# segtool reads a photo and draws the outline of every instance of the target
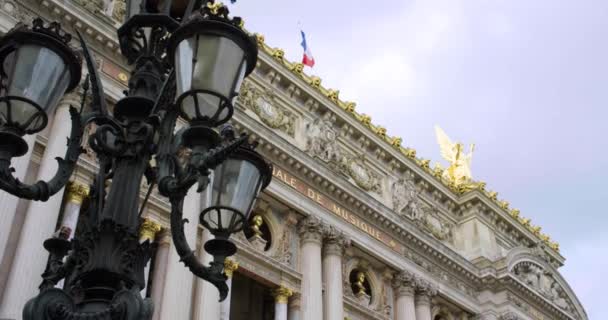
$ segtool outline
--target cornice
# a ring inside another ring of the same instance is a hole
[[[399,162],[407,168],[411,169],[418,168],[417,173],[427,181],[431,181],[437,189],[441,189],[448,199],[457,199],[461,196],[476,190],[485,198],[501,206],[505,210],[509,210],[508,203],[497,199],[498,193],[486,190],[484,182],[475,182],[465,190],[452,186],[441,179],[441,172],[430,168],[430,160],[418,158],[409,151],[414,149],[401,147],[396,141],[402,141],[397,137],[390,137],[386,135],[386,130],[382,127],[371,124],[371,117],[356,113],[353,103],[341,101],[337,95],[332,95],[337,90],[327,89],[319,84],[311,84],[319,78],[305,74],[298,64],[287,61],[282,50],[268,46],[264,40],[258,41],[261,48],[260,59],[273,69],[272,74],[279,72],[284,76],[280,79],[290,79],[293,83],[285,87],[291,86],[295,83],[299,85],[301,93],[308,95],[308,99],[302,97],[304,101],[313,99],[318,102],[316,109],[323,109],[332,113],[351,128],[355,128],[361,137],[368,140],[364,145],[369,146],[370,141],[375,143],[376,148],[373,153],[377,155],[381,154],[383,159],[392,167]],[[528,220],[516,219],[506,219],[511,224],[520,224],[524,221],[528,221],[524,226],[533,234],[525,233],[525,236],[545,243],[555,253],[559,254],[559,245],[551,241],[549,237],[541,233],[539,228],[531,225]],[[338,125],[344,129],[345,125]],[[403,167],[396,165],[398,169]]]

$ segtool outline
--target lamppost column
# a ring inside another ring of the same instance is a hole
[[[416,284],[416,295],[415,299],[416,311],[416,320],[432,320],[431,307],[431,300],[433,296],[437,294],[436,289],[429,283],[420,279]]]
[[[231,289],[232,279],[234,273],[239,267],[238,263],[231,259],[226,259],[224,263],[224,272],[228,278],[226,283],[230,289]],[[220,307],[220,320],[229,320],[230,318],[231,296],[232,290],[229,289],[228,295],[225,300],[221,302]]]
[[[62,200],[62,196],[52,196],[45,202],[34,201],[30,202],[25,218],[7,283],[0,308],[0,318],[21,318],[23,307],[26,301],[38,294],[38,286],[41,282],[39,276],[45,271],[48,253],[41,244],[53,234],[59,216]],[[70,122],[69,105],[78,106],[80,97],[76,91],[65,96],[56,109],[51,128],[48,134],[48,140],[38,173],[38,180],[48,180],[55,172],[57,168],[56,156],[63,156],[67,148],[66,139],[70,133]],[[58,194],[62,194],[61,190]]]
[[[195,277],[188,269],[184,267],[176,250],[170,250],[166,274],[165,287],[162,302],[161,314],[160,319],[190,319],[192,311],[192,288]],[[195,243],[197,237],[198,219],[200,211],[200,196],[196,191],[191,189],[185,198],[183,207],[184,217],[189,223],[184,224],[185,234],[189,243]]]
[[[324,297],[324,320],[344,320],[343,301],[342,258],[345,250],[350,244],[350,239],[340,231],[332,227],[328,227],[324,233],[325,239],[323,250],[323,280],[325,284],[326,291]]]
[[[275,288],[272,293],[275,299],[275,315],[274,320],[287,320],[288,312],[288,303],[289,297],[293,296],[293,291],[288,288],[280,286],[282,287]]]
[[[410,273],[406,271],[403,271],[394,277],[392,285],[396,296],[395,303],[395,320],[419,320],[416,315],[415,298],[415,289],[414,276]]]
[[[301,256],[301,260],[302,283],[301,288],[302,320],[314,320],[323,319],[322,271],[321,251],[322,243],[322,224],[320,219],[315,217],[310,216],[299,223],[298,228],[298,233],[300,234]]]

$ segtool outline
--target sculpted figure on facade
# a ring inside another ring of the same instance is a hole
[[[321,118],[316,118],[313,122],[309,123],[306,127],[308,139],[306,146],[306,151],[312,156],[318,158],[336,169],[341,160],[341,153],[337,139],[338,135],[331,122]]]
[[[534,290],[547,299],[551,301],[556,305],[563,310],[568,311],[571,309],[570,304],[567,299],[567,296],[563,289],[555,279],[552,273],[543,269],[539,266],[529,262],[522,262],[514,267],[513,271],[516,276]]]
[[[392,198],[393,208],[397,214],[402,216],[409,215],[410,217],[419,216],[421,207],[419,204],[418,192],[414,182],[411,178],[401,178],[392,184]]]

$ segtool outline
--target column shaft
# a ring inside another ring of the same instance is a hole
[[[324,236],[325,242],[323,249],[323,280],[325,284],[325,292],[323,304],[324,310],[324,320],[344,320],[343,298],[342,256],[345,248],[350,245],[350,240],[341,232],[333,227],[325,228]]]
[[[415,308],[416,320],[432,320],[430,297],[425,295],[420,295],[420,294],[416,296],[415,303]]]
[[[301,318],[301,309],[300,307],[301,303],[300,298],[298,295],[297,297],[290,299],[288,306],[288,320],[300,320]]]
[[[216,287],[215,287],[210,283],[201,279],[197,278],[196,283],[197,281],[194,302],[194,315],[193,319],[196,320],[219,319],[221,315],[221,309],[219,301],[219,293]],[[201,245],[198,253],[198,257],[204,265],[208,265],[214,258],[204,250],[204,243],[214,237],[208,230],[204,229],[202,233]]]
[[[400,292],[396,300],[395,305],[395,320],[418,320],[415,309],[414,293],[412,289],[409,293],[405,292]]]
[[[190,319],[192,312],[192,296],[195,277],[181,262],[176,250],[170,250],[166,273],[165,285],[160,313],[160,319]],[[200,211],[200,197],[193,187],[188,193],[184,201],[183,211],[184,217],[190,221],[184,225],[186,238],[190,244],[194,244],[197,238],[198,218]]]
[[[302,308],[301,310],[302,320],[318,320],[323,319],[323,303],[322,280],[321,242],[322,241],[321,226],[320,220],[310,217],[301,222],[298,228],[301,238],[301,269],[302,275],[301,302]]]
[[[0,308],[0,318],[21,318],[22,310],[26,302],[38,294],[38,286],[41,282],[41,275],[46,267],[48,253],[43,247],[43,242],[53,234],[61,208],[63,189],[46,202],[32,201],[29,205],[25,218],[9,276]],[[66,139],[69,135],[71,127],[70,123],[69,104],[77,105],[77,95],[67,95],[57,108],[49,133],[47,146],[41,161],[37,180],[48,180],[55,174],[57,167],[55,157],[64,155],[67,148]]]
[[[171,238],[169,233],[165,233],[159,241],[154,262],[154,268],[153,279],[151,283],[151,298],[154,303],[155,308],[154,309],[153,320],[160,320],[162,304],[162,299],[165,286],[165,282],[167,271],[169,254],[171,249]]]
[[[0,218],[3,222],[0,226],[0,259],[3,259],[7,249],[10,231],[13,227],[13,223],[15,216],[19,200],[20,199],[4,191],[0,191]],[[27,153],[23,156],[12,159],[11,165],[16,171],[12,174],[21,181],[25,181],[26,171],[30,164],[33,147],[35,139],[35,135],[29,135],[24,137],[29,146]]]

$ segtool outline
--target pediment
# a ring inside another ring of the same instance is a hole
[[[577,319],[587,319],[586,314],[580,302],[568,284],[558,271],[547,262],[540,249],[516,248],[508,255],[508,266],[509,274],[530,290],[541,296],[552,304],[558,309],[572,316]]]

